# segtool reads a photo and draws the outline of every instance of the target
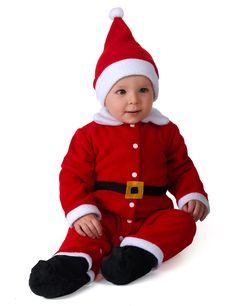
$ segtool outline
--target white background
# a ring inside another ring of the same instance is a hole
[[[236,23],[234,1],[187,0],[103,1],[17,0],[0,0],[0,190],[1,222],[0,299],[6,305],[20,305],[27,303],[34,305],[143,305],[149,297],[156,305],[206,305],[213,304],[235,305],[235,250],[235,175],[235,112],[233,108],[236,101],[236,55],[235,35]],[[94,114],[99,108],[92,86],[95,65],[101,53],[111,22],[108,17],[109,9],[120,5],[125,11],[125,20],[136,38],[154,57],[160,73],[160,94],[156,106],[173,121],[177,123],[189,148],[189,153],[197,167],[209,194],[211,213],[204,223],[199,222],[195,241],[188,249],[162,265],[160,269],[128,286],[118,287],[101,280],[67,297],[54,300],[47,300],[32,294],[28,287],[28,277],[32,266],[40,259],[47,259],[58,249],[66,232],[67,227],[59,201],[58,186],[58,177],[61,162],[68,148],[69,142],[76,129],[92,120]]]

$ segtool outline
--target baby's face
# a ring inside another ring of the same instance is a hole
[[[125,123],[132,124],[142,121],[151,111],[153,103],[154,97],[154,93],[152,85],[149,79],[144,76],[136,75],[138,76],[131,76],[125,77],[119,80],[112,88],[106,97],[105,101],[105,105],[112,116],[121,121]]]

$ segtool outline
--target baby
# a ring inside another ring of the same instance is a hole
[[[34,293],[47,298],[59,297],[73,292],[92,281],[100,271],[106,280],[118,285],[128,284],[146,274],[166,260],[178,254],[192,242],[196,231],[196,221],[205,219],[209,211],[207,195],[194,165],[188,155],[186,146],[177,126],[152,106],[158,95],[158,71],[151,55],[136,42],[129,28],[123,20],[123,10],[118,8],[112,10],[110,14],[113,21],[106,40],[103,52],[98,61],[95,73],[94,87],[99,101],[102,105],[101,111],[94,116],[94,121],[77,130],[71,141],[68,152],[63,161],[60,176],[60,198],[69,226],[67,236],[59,249],[53,257],[46,261],[40,260],[32,270],[29,282],[30,288]],[[179,209],[175,209],[171,200],[166,194],[167,190],[175,196]]]

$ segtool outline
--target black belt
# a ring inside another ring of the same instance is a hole
[[[144,182],[138,181],[128,181],[127,184],[120,183],[114,182],[102,181],[99,181],[95,182],[95,190],[108,190],[118,192],[124,194],[125,194],[125,198],[132,199],[139,199],[143,198],[143,195],[154,196],[161,196],[166,194],[167,188],[166,186],[148,186],[144,185]]]

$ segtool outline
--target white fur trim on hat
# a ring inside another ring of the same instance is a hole
[[[105,68],[97,80],[96,85],[96,89],[95,87],[97,97],[103,106],[104,105],[105,99],[110,90],[117,81],[127,76],[136,75],[142,75],[147,77],[152,83],[154,91],[154,100],[156,100],[158,96],[159,85],[158,78],[157,74],[152,64],[147,61],[139,59],[135,59],[125,59],[114,63]]]

